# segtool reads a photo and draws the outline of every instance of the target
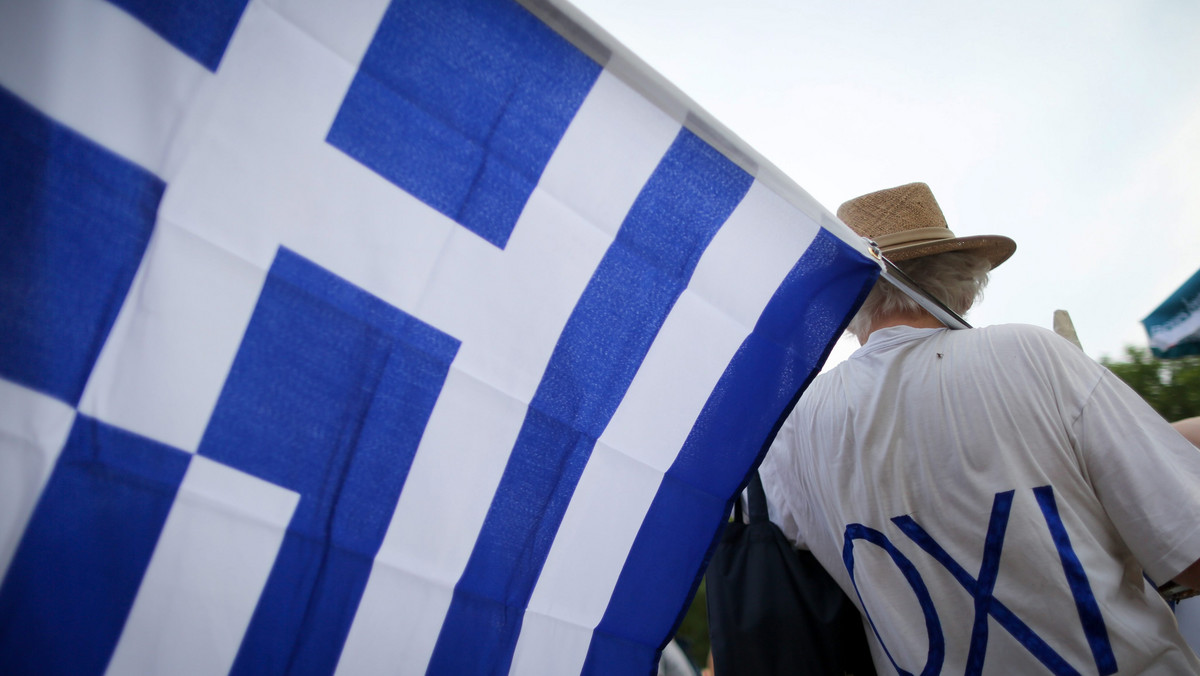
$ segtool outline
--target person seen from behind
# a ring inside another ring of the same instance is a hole
[[[894,286],[880,279],[848,327],[863,345],[845,362],[815,378],[783,425],[760,469],[772,518],[797,547],[810,549],[862,611],[876,666],[880,674],[1200,673],[1200,659],[1190,650],[1155,585],[1171,581],[1200,588],[1200,453],[1113,374],[1051,331],[1022,324],[951,331]],[[990,271],[1014,253],[1015,242],[1002,236],[955,237],[927,185],[918,182],[865,195],[843,203],[837,215],[858,234],[870,238],[919,285],[961,315],[979,299]]]

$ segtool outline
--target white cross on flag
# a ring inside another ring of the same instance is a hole
[[[782,415],[819,366],[878,269],[848,229],[567,4],[507,0],[0,0],[0,672],[7,674],[649,674],[696,587],[730,503]]]

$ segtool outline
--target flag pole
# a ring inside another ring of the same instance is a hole
[[[966,329],[973,328],[963,318],[931,294],[923,289],[905,273],[883,255],[878,245],[872,240],[868,238],[863,238],[871,255],[880,265],[882,277],[916,302],[950,329]]]

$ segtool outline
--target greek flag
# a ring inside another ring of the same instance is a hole
[[[1155,357],[1168,359],[1200,354],[1200,271],[1198,271],[1141,322],[1148,334],[1150,348]]]
[[[845,227],[574,9],[559,2],[495,0],[0,0],[0,672],[7,674],[648,674],[696,587],[729,504],[780,417],[820,364],[878,269]]]

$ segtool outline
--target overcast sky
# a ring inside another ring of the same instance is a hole
[[[853,196],[918,180],[929,183],[956,235],[1006,234],[1019,243],[1015,257],[996,270],[983,302],[967,316],[975,326],[1018,321],[1050,327],[1054,309],[1068,309],[1088,355],[1120,357],[1126,344],[1147,344],[1139,321],[1200,267],[1200,4],[1191,0],[1004,2],[861,0],[572,0],[580,9],[785,173],[831,211]]]

